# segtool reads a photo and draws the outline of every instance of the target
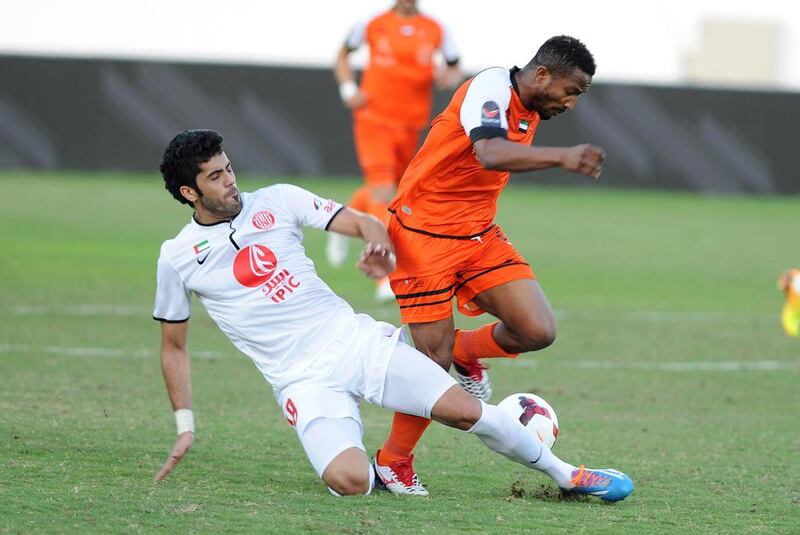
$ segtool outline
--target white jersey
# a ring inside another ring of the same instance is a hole
[[[185,322],[190,316],[190,292],[196,294],[218,326],[239,350],[249,356],[276,391],[300,380],[325,376],[334,368],[357,323],[354,310],[319,278],[302,245],[302,225],[325,230],[342,206],[334,201],[323,199],[297,186],[279,184],[241,195],[243,208],[233,220],[210,225],[201,225],[192,219],[175,238],[163,243],[158,261],[154,318],[161,321]]]

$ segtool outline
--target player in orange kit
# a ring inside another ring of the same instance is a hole
[[[474,396],[487,400],[491,394],[486,368],[479,359],[495,357],[514,358],[520,353],[544,348],[553,343],[557,332],[552,310],[529,265],[494,222],[497,198],[513,172],[559,167],[595,178],[600,176],[605,155],[602,149],[591,145],[568,147],[531,147],[532,138],[541,120],[547,120],[574,107],[579,97],[588,90],[596,68],[592,55],[579,40],[562,35],[546,41],[526,67],[509,69],[494,67],[481,72],[458,88],[447,108],[433,122],[429,135],[402,177],[397,195],[390,205],[389,233],[396,247],[397,270],[389,276],[404,322],[409,325],[416,347],[447,370],[454,362],[457,380]],[[373,465],[383,484],[396,494],[428,495],[413,469],[411,452],[431,421],[396,412],[389,437],[377,454]],[[487,312],[501,320],[472,331],[454,330],[452,299],[456,297],[460,312],[472,316]]]
[[[415,0],[398,0],[391,10],[356,25],[340,50],[336,60],[335,75],[343,102],[353,113],[354,139],[358,158],[364,177],[364,185],[356,191],[349,203],[350,207],[373,215],[388,225],[387,205],[394,195],[397,183],[418,147],[420,134],[429,121],[434,82],[441,88],[454,88],[463,78],[458,63],[458,51],[444,27],[432,18],[418,12]],[[349,54],[365,43],[369,45],[369,62],[363,74],[360,88],[355,84],[353,71],[348,62]],[[332,265],[341,265],[347,257],[347,238],[330,234],[326,255]],[[389,299],[393,297],[386,278],[378,285],[378,299]],[[439,50],[447,66],[437,70],[433,55]]]

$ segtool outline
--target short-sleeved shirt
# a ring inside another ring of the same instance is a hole
[[[384,122],[387,127],[396,126],[420,129],[427,124],[431,112],[434,75],[433,53],[438,49],[448,63],[458,62],[458,52],[452,38],[444,26],[432,18],[421,14],[410,17],[403,17],[391,10],[370,19],[358,23],[348,36],[344,45],[353,50],[365,43],[369,45],[369,60],[361,80],[361,90],[367,98],[367,105],[355,112],[356,119],[360,119]]]
[[[168,322],[185,322],[190,316],[190,293],[195,293],[218,326],[237,348],[251,358],[274,389],[279,390],[296,381],[324,377],[335,365],[341,351],[349,343],[356,321],[354,310],[319,278],[302,245],[302,226],[325,230],[342,206],[332,200],[322,198],[296,186],[280,184],[242,195],[243,209],[233,220],[203,226],[193,219],[175,237],[163,243],[158,261],[154,319]]]
[[[510,172],[484,169],[474,153],[473,143],[481,139],[499,137],[530,146],[540,119],[538,113],[525,108],[520,99],[514,76],[517,68],[511,70],[495,67],[483,71],[463,84],[455,93],[446,109],[435,118],[427,138],[401,178],[397,194],[389,207],[404,227],[439,235],[465,237],[477,235],[492,225],[496,212],[497,198],[510,177]]]

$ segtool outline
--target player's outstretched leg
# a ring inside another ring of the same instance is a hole
[[[560,488],[566,491],[595,495],[607,501],[617,501],[629,495],[633,489],[633,482],[622,473],[611,469],[596,470],[577,467],[563,461],[554,455],[551,450],[534,438],[521,423],[503,410],[476,399],[457,384],[454,379],[430,359],[412,347],[400,342],[396,347],[390,359],[383,391],[381,406],[423,419],[430,418],[446,425],[474,434],[492,450],[528,467],[542,471],[551,477]],[[397,492],[407,494],[411,492]]]
[[[474,434],[492,450],[514,461],[548,474],[563,491],[597,496],[606,501],[619,501],[628,496],[633,490],[633,482],[628,476],[614,469],[588,469],[583,466],[577,467],[563,461],[553,454],[549,448],[535,439],[520,423],[507,413],[495,406],[476,400],[459,387],[454,387],[444,394],[433,408],[432,419]]]

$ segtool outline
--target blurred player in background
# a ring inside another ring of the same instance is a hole
[[[778,284],[779,289],[783,291],[785,295],[785,302],[783,306],[781,318],[783,327],[787,335],[794,337],[800,336],[800,269],[791,269],[784,272],[779,279]]]
[[[397,183],[418,147],[420,135],[430,118],[434,83],[441,89],[456,87],[464,77],[458,65],[459,55],[452,38],[441,24],[418,11],[416,0],[398,0],[392,9],[373,18],[358,23],[348,36],[337,56],[334,73],[344,105],[353,111],[353,125],[355,148],[365,184],[355,192],[347,206],[373,215],[387,225],[389,217],[387,206],[395,193]],[[360,87],[356,85],[354,73],[348,62],[349,54],[365,43],[369,46],[369,61],[363,73]],[[327,247],[327,256],[332,265],[341,265],[347,258],[347,238],[331,233]],[[376,294],[379,300],[393,299],[388,279],[380,280]],[[434,56],[436,51],[440,52],[446,65],[437,67]]]
[[[617,470],[589,470],[562,462],[509,413],[471,397],[442,369],[412,347],[399,340],[400,330],[356,312],[318,277],[302,246],[302,227],[328,230],[363,239],[366,243],[356,266],[372,277],[386,276],[394,267],[392,245],[384,225],[372,216],[346,208],[293,185],[277,184],[249,193],[239,192],[232,166],[222,147],[223,137],[209,129],[179,133],[165,149],[160,168],[167,189],[177,201],[195,209],[190,222],[162,245],[157,266],[157,285],[154,316],[162,325],[161,361],[163,374],[176,419],[178,438],[167,460],[154,479],[161,480],[171,472],[194,444],[194,424],[187,340],[191,291],[199,297],[212,319],[237,348],[250,357],[271,386],[288,422],[294,429],[314,469],[335,495],[370,494],[376,475],[365,453],[359,400],[429,418],[476,435],[487,447],[525,466],[546,472],[562,490],[597,496],[606,501],[622,500],[634,490],[632,480]]]
[[[579,97],[588,90],[595,71],[594,57],[579,40],[564,35],[547,40],[524,68],[488,68],[463,84],[455,93],[448,107],[435,119],[426,140],[404,174],[389,209],[392,215],[388,229],[397,251],[397,269],[391,276],[391,285],[400,308],[403,323],[409,324],[416,347],[447,370],[453,361],[458,382],[479,399],[489,399],[491,391],[485,365],[479,359],[498,357],[513,358],[520,353],[542,349],[552,344],[557,333],[554,314],[528,263],[516,250],[494,221],[497,200],[512,171],[531,171],[557,167],[596,178],[600,176],[605,152],[591,144],[563,148],[530,146],[538,124],[574,107]],[[419,494],[421,488],[410,461],[411,453],[430,421],[398,412],[386,442],[377,455],[378,473],[403,482],[397,493]],[[473,331],[455,330],[451,302],[455,296],[460,312],[471,317],[487,311],[500,320]]]

